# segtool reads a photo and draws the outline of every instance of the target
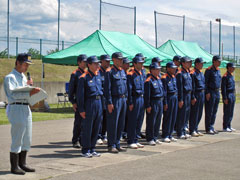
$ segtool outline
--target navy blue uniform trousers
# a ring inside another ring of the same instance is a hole
[[[229,128],[231,128],[231,122],[233,118],[234,109],[235,103],[235,94],[233,93],[228,93],[227,96],[228,100],[228,104],[225,104],[224,102],[223,110],[224,114],[223,119],[223,127],[224,129]]]
[[[177,119],[176,123],[177,129],[177,136],[185,135],[186,134],[185,130],[185,126],[188,122],[190,116],[191,98],[191,94],[189,93],[183,93],[183,100],[184,104],[183,104],[182,108],[178,108]]]
[[[178,98],[177,94],[173,95],[169,94],[167,94],[167,99],[168,107],[167,111],[164,111],[163,116],[162,133],[162,138],[171,138],[172,136],[172,135],[176,121],[178,108]]]
[[[157,139],[159,135],[160,126],[161,122],[161,119],[163,111],[163,100],[151,100],[150,105],[151,103],[151,112],[149,113],[147,113],[146,124],[146,140],[149,141],[153,140],[157,140]]]
[[[205,93],[204,91],[200,92],[197,92],[196,90],[195,94],[194,94],[197,101],[196,102],[194,105],[191,105],[191,110],[189,123],[189,127],[190,133],[194,132],[195,130],[197,133],[198,129],[198,126],[202,117],[204,101],[205,101]]]
[[[120,140],[124,127],[126,111],[127,106],[126,103],[126,98],[116,97],[114,97],[112,98],[114,109],[112,113],[109,113],[107,109],[107,131],[108,147],[119,147],[120,145]]]
[[[216,117],[216,114],[217,112],[220,99],[220,95],[219,91],[210,90],[210,98],[208,102],[205,98],[205,130],[207,131],[214,130],[214,126]]]
[[[128,140],[128,144],[136,143],[138,142],[137,135],[139,135],[141,130],[142,122],[143,124],[144,114],[144,100],[143,96],[139,96],[139,97],[134,96],[133,99],[133,110],[129,112],[128,124],[127,129]]]
[[[75,113],[74,125],[73,129],[73,133],[72,142],[73,144],[77,142],[78,140],[81,145],[81,123],[82,119],[79,113],[78,108]]]
[[[91,153],[95,151],[95,148],[98,135],[102,118],[102,104],[101,99],[98,99],[90,98],[86,100],[86,118],[84,119],[82,119],[82,153]]]

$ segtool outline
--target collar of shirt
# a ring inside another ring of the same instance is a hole
[[[152,74],[150,75],[156,80],[160,79],[160,77],[158,76],[156,77]]]
[[[121,71],[123,69],[121,67],[117,68],[114,64],[113,67],[114,67],[116,71]]]
[[[78,67],[78,68],[82,74],[83,73],[85,72],[82,68]]]
[[[212,66],[212,69],[216,71],[220,70],[219,69],[219,67],[216,68],[213,64]]]
[[[13,72],[14,74],[22,78],[23,78],[23,73],[18,72],[14,67]]]
[[[137,69],[134,68],[135,73],[138,75],[142,75],[142,72],[137,70]]]
[[[89,75],[93,78],[94,76],[98,75],[98,71],[94,72],[93,72],[89,70],[88,71]]]
[[[194,68],[196,72],[200,73],[202,71],[196,68]]]
[[[172,75],[167,72],[167,76],[171,77],[169,78],[174,78],[175,76],[176,75]]]
[[[107,71],[101,66],[100,67],[100,71],[105,72]]]
[[[228,71],[227,70],[228,75],[233,76],[233,73],[231,73]]]
[[[182,67],[182,70],[186,72],[188,72],[190,71]]]

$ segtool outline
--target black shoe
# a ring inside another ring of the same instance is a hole
[[[140,135],[142,139],[145,139],[146,137],[146,135],[142,133]]]
[[[19,155],[19,167],[26,172],[35,172],[35,169],[28,166],[27,167],[26,161],[27,151],[22,151]]]
[[[119,152],[116,148],[112,147],[108,147],[108,152],[111,153],[118,153]]]
[[[206,134],[214,135],[216,133],[212,130],[208,130],[210,131],[206,131]]]
[[[20,168],[18,164],[19,164],[19,154],[10,152],[10,157],[11,169],[11,173],[20,175],[24,175],[25,173],[26,172],[21,169]]]
[[[121,147],[117,147],[116,149],[120,152],[126,152],[127,150],[126,149]]]
[[[80,144],[77,140],[77,142],[73,143],[73,147],[78,149],[81,148]]]

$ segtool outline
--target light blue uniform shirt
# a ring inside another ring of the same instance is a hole
[[[16,102],[20,102],[27,103],[30,96],[29,92],[13,92],[13,90],[19,87],[22,87],[27,86],[27,81],[26,77],[23,73],[19,73],[16,69],[13,69],[11,73],[6,76],[4,80],[4,88],[8,101],[7,114],[9,122],[10,120],[11,126],[11,135],[12,137],[11,152],[18,153],[22,151],[28,151],[30,148],[32,136],[32,114],[29,106],[28,105],[24,105],[10,104]]]

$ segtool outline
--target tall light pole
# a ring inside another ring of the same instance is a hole
[[[217,18],[216,21],[219,22],[219,56],[221,56],[221,18]]]
[[[9,51],[9,45],[10,47],[9,43],[10,39],[9,34],[9,8],[10,4],[9,0],[8,0],[7,7],[7,46],[8,60],[10,58]]]
[[[60,34],[60,0],[58,0],[58,50],[59,52],[59,48]]]

